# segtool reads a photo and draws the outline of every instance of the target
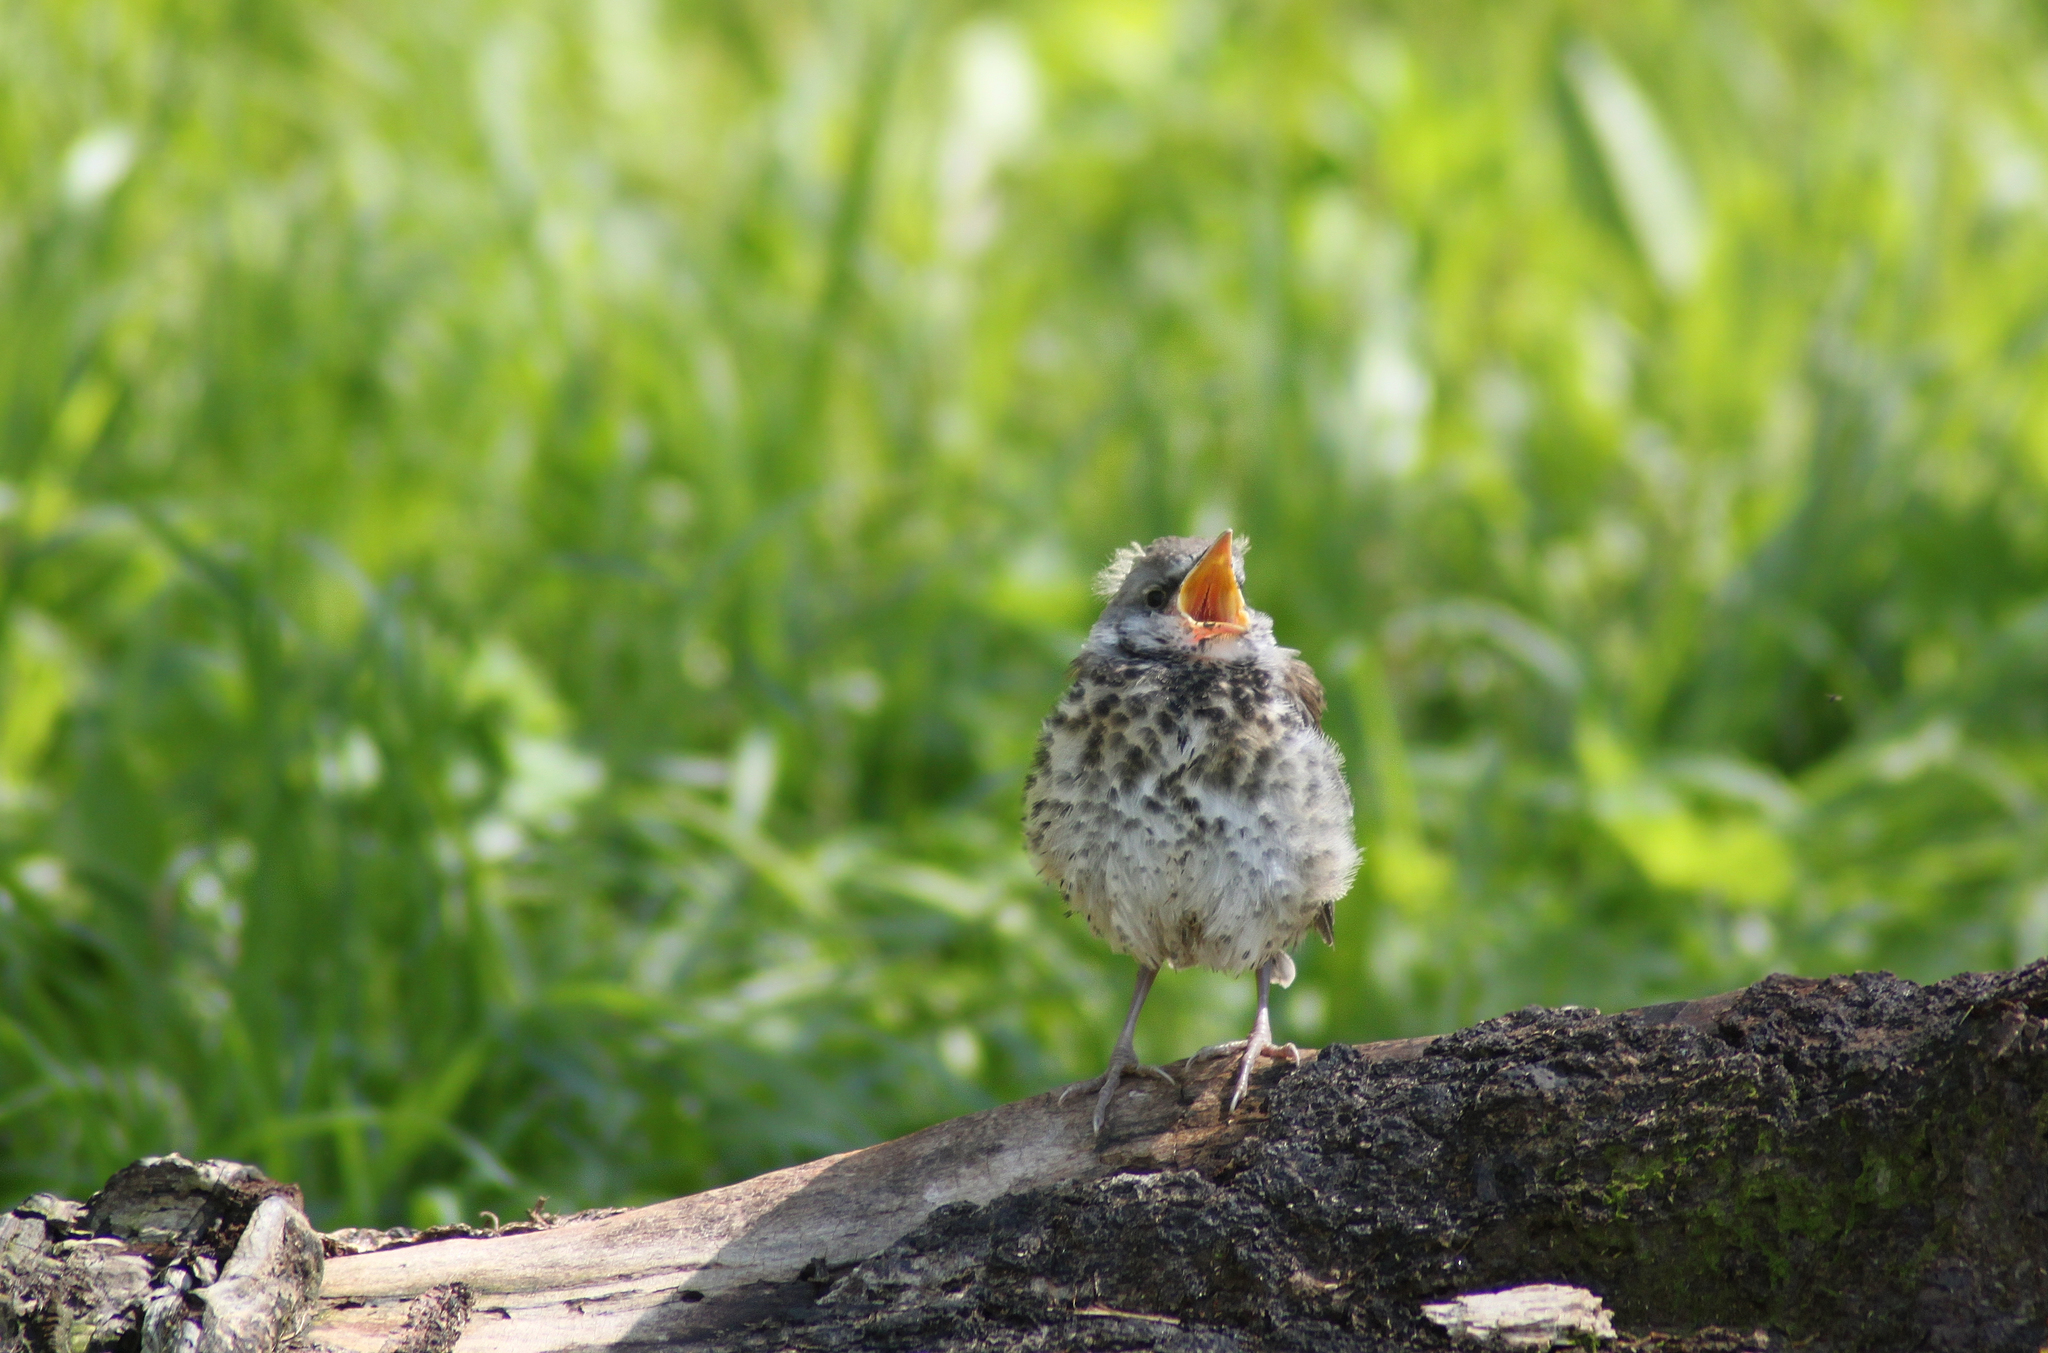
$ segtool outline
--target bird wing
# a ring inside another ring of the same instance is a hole
[[[1308,664],[1295,657],[1287,665],[1283,679],[1284,688],[1311,725],[1319,730],[1322,716],[1326,707],[1326,699],[1323,687]]]
[[[1296,657],[1287,664],[1283,681],[1284,688],[1310,724],[1320,730],[1321,719],[1326,707],[1326,697],[1322,685],[1307,663]],[[1334,902],[1325,902],[1318,909],[1313,920],[1314,928],[1326,944],[1334,945]]]

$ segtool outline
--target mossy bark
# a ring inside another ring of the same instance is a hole
[[[1070,1347],[1435,1348],[1445,1339],[1417,1318],[1421,1302],[1447,1293],[1550,1280],[1592,1288],[1644,1344],[1708,1348],[1784,1344],[1833,1349],[2039,1350],[2048,1289],[2048,963],[2013,974],[1966,975],[1928,988],[1887,975],[1766,980],[1722,1004],[1601,1016],[1585,1010],[1527,1010],[1434,1041],[1413,1061],[1379,1061],[1340,1045],[1275,1084],[1261,1128],[1202,1169],[1116,1177],[943,1210],[893,1248],[840,1276],[802,1325],[731,1336],[729,1347],[1005,1348]],[[1661,1340],[1649,1331],[1740,1330]]]

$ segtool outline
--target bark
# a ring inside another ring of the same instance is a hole
[[[217,1282],[197,1293],[205,1309],[196,1342],[197,1353],[267,1353],[300,1331],[321,1285],[324,1263],[323,1244],[302,1213],[281,1195],[263,1199]]]
[[[0,1351],[31,1353],[271,1353],[303,1326],[319,1291],[324,1260],[321,1240],[306,1218],[297,1186],[274,1183],[252,1166],[226,1161],[193,1162],[175,1155],[141,1160],[121,1170],[85,1205],[39,1193],[0,1219]]]
[[[2038,1350],[2048,1334],[2048,962],[2015,973],[1967,975],[1926,988],[1880,973],[1815,981],[1777,976],[1730,996],[1609,1016],[1585,1009],[1527,1010],[1436,1039],[1336,1048],[1264,1071],[1236,1117],[1220,1117],[1230,1060],[1199,1062],[1174,1089],[1141,1081],[1118,1099],[1110,1142],[1090,1142],[1088,1096],[1061,1106],[1051,1094],[953,1121],[894,1142],[649,1208],[556,1221],[542,1215],[487,1234],[345,1232],[329,1236],[325,1288],[297,1348],[358,1353],[528,1353],[565,1348],[838,1349],[1442,1349],[1459,1328],[1536,1329],[1511,1313],[1547,1301],[1592,1332],[1610,1310],[1623,1347],[1725,1352],[1743,1348]],[[32,1332],[70,1288],[14,1258],[20,1236],[47,1236],[53,1200],[32,1200],[6,1220],[1,1316]],[[1496,1304],[1454,1298],[1532,1284],[1571,1284],[1605,1300],[1533,1292]],[[102,1304],[155,1310],[128,1271]],[[75,1335],[77,1316],[64,1353],[118,1345]],[[103,1269],[140,1243],[127,1240],[92,1261]]]

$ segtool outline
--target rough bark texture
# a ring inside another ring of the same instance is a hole
[[[139,1161],[116,1173],[86,1205],[37,1194],[0,1219],[0,1353],[269,1353],[299,1329],[319,1291],[323,1261],[320,1239],[306,1220],[298,1187],[271,1181],[252,1166],[226,1161],[193,1162],[172,1154]]]
[[[320,1289],[324,1266],[322,1243],[300,1210],[282,1196],[270,1196],[261,1202],[217,1281],[197,1293],[205,1309],[196,1343],[197,1353],[267,1353],[300,1330]]]
[[[1527,1010],[1439,1039],[1330,1049],[1257,1082],[1261,1094],[1225,1123],[1217,1093],[1228,1059],[1198,1064],[1177,1095],[1140,1086],[1118,1101],[1115,1140],[1098,1153],[1086,1136],[1087,1104],[1045,1095],[870,1149],[650,1209],[421,1244],[419,1236],[353,1232],[333,1238],[321,1307],[297,1346],[331,1353],[539,1353],[539,1349],[1446,1349],[1453,1340],[1421,1307],[1461,1294],[1553,1281],[1592,1289],[1612,1311],[1625,1348],[1731,1353],[1745,1348],[2037,1351],[2048,1338],[2048,964],[1921,987],[1882,973],[1816,980],[1769,978],[1741,994],[1605,1017],[1589,1010]],[[69,1340],[51,1341],[30,1329],[68,1301],[64,1281],[14,1261],[18,1239],[47,1224],[55,1200],[34,1199],[3,1222],[7,1313],[39,1353],[132,1347],[78,1323],[148,1308],[154,1258],[94,1299],[115,1313],[74,1316]],[[63,1274],[137,1253],[68,1251]]]
[[[1208,1169],[1104,1180],[949,1210],[834,1285],[809,1330],[763,1333],[763,1346],[972,1348],[1102,1340],[1066,1312],[1083,1305],[1178,1317],[1184,1326],[1155,1347],[1338,1348],[1437,1347],[1415,1317],[1425,1297],[1547,1280],[1584,1285],[1605,1297],[1622,1327],[1769,1326],[1822,1348],[2037,1351],[2048,1304],[2048,964],[2015,974],[1963,976],[1927,989],[1884,974],[1764,981],[1724,1003],[1607,1017],[1583,1010],[1526,1011],[1434,1041],[1412,1062],[1376,1062],[1338,1046],[1274,1087],[1263,1129]]]

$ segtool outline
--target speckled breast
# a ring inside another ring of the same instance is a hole
[[[1149,965],[1204,966],[1235,973],[1256,966],[1297,943],[1321,907],[1347,890],[1358,859],[1351,828],[1351,804],[1338,753],[1266,667],[1255,662],[1223,663],[1192,657],[1181,661],[1084,659],[1069,690],[1045,722],[1026,794],[1025,836],[1037,868],[1108,943]]]

